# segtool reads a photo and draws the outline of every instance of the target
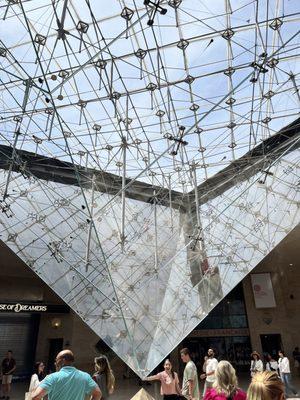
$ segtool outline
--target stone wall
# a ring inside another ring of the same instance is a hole
[[[294,231],[273,250],[253,271],[253,273],[264,273],[269,272],[271,276],[276,304],[275,308],[256,309],[251,284],[250,274],[243,280],[243,284],[247,310],[251,341],[253,350],[262,351],[260,337],[260,335],[275,334],[280,334],[284,351],[290,356],[295,346],[300,346],[300,245],[300,227],[298,226]]]

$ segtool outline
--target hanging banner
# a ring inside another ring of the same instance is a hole
[[[251,274],[252,289],[253,291],[255,303],[256,308],[271,308],[276,307],[276,305],[273,288],[270,273],[261,273],[259,274]]]

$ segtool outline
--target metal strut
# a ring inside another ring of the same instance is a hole
[[[154,204],[154,219],[155,237],[155,255],[154,270],[156,274],[158,271],[158,238],[157,219],[157,202],[156,191],[155,189],[153,193],[154,199],[153,198]]]
[[[64,3],[61,17],[60,21],[57,17],[58,33],[58,39],[66,40],[66,33],[68,33],[68,32],[64,30],[64,25],[66,14],[67,6],[68,4],[68,0],[64,0]]]
[[[120,239],[122,252],[123,250],[124,252],[125,238],[126,240],[125,231],[125,220],[126,192],[126,156],[127,142],[125,137],[123,135],[122,142],[123,162],[122,183],[121,201],[122,207],[121,229]]]
[[[19,135],[21,134],[19,128],[18,128],[15,133],[15,139],[14,141],[12,154],[11,161],[8,172],[8,175],[4,192],[3,197],[3,202],[8,196],[8,189],[11,175],[14,164],[16,153],[16,147]]]
[[[85,271],[88,272],[88,268],[90,264],[90,252],[91,236],[93,224],[93,220],[94,202],[94,194],[96,178],[93,174],[92,183],[91,203],[90,206],[90,215],[91,219],[89,222],[89,228],[88,232],[86,248],[85,267]]]

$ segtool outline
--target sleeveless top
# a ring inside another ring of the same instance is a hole
[[[102,395],[101,400],[106,400],[109,396],[108,390],[107,387],[107,383],[106,374],[104,373],[98,373],[94,375],[93,378],[98,385],[102,393]]]

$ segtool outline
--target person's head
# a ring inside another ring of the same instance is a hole
[[[191,358],[189,349],[187,348],[183,348],[180,352],[181,360],[185,363],[189,362]]]
[[[256,373],[252,379],[252,381],[248,389],[247,396],[247,400],[284,400],[284,387],[283,383],[275,371],[263,371],[265,372]]]
[[[299,347],[297,347],[299,346],[295,347],[295,351],[299,351]]]
[[[252,351],[251,358],[256,361],[261,359],[260,354],[258,352],[254,351],[253,353]]]
[[[115,380],[112,369],[111,370],[110,364],[107,357],[104,355],[100,355],[102,356],[97,357],[94,359],[95,365],[95,372],[99,374],[106,374],[107,388],[109,392],[113,389]]]
[[[281,358],[285,357],[285,355],[284,351],[280,350],[278,352],[279,357]]]
[[[34,373],[38,375],[38,376],[42,376],[44,375],[44,371],[45,367],[44,363],[40,361],[39,361],[35,363],[34,368]]]
[[[67,366],[73,365],[74,361],[74,356],[71,350],[64,350],[60,352],[59,352],[55,360],[56,370],[59,371],[62,367]]]
[[[94,360],[95,364],[95,371],[99,373],[105,372],[110,368],[109,366],[109,362],[106,356],[104,355],[102,355],[98,357],[97,356]]]
[[[217,367],[215,371],[215,381],[213,385],[217,392],[225,394],[226,397],[230,397],[236,390],[238,385],[236,374],[236,372],[232,365],[227,361],[223,360],[219,362]]]
[[[164,363],[164,367],[165,371],[170,372],[171,372],[172,368],[172,365],[169,359],[166,359]]]
[[[172,370],[172,365],[169,359],[166,359],[164,363],[164,369],[166,373],[167,371],[167,373],[172,375],[173,379],[175,378],[175,375],[173,371]]]
[[[13,354],[12,350],[8,350],[7,353],[7,355],[6,355],[8,359],[11,359],[12,357],[12,352]]]
[[[209,358],[213,358],[215,354],[214,350],[211,348],[209,348],[207,353]]]

